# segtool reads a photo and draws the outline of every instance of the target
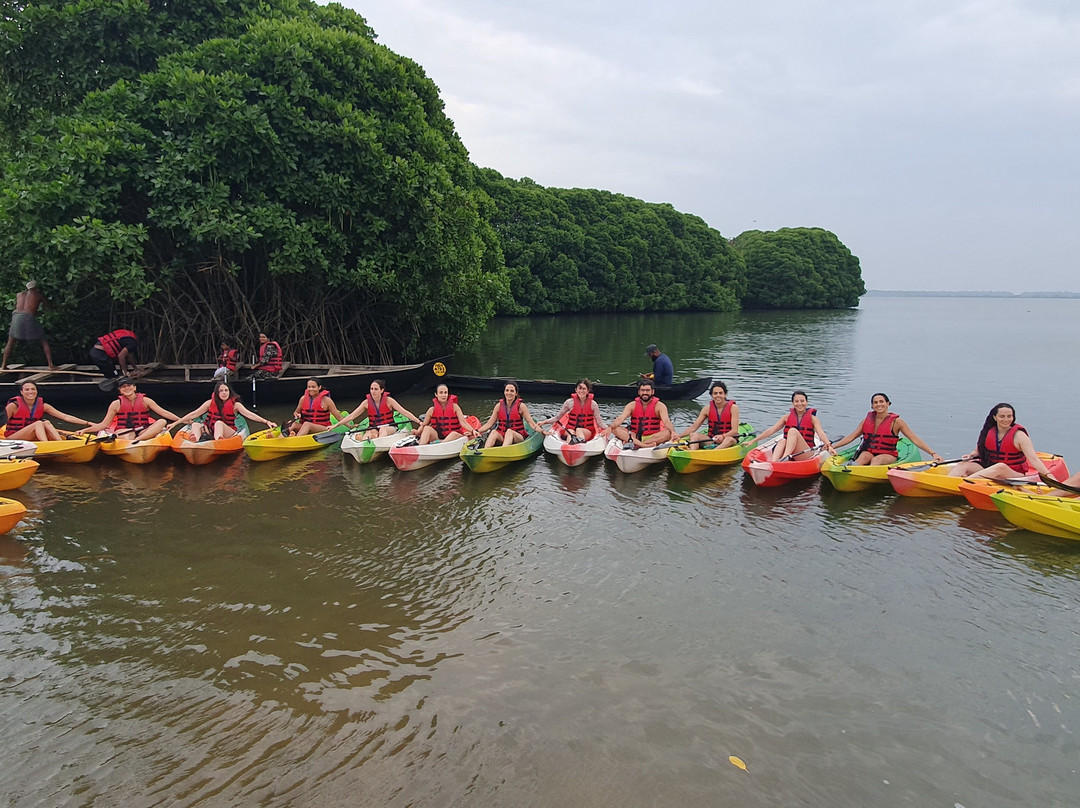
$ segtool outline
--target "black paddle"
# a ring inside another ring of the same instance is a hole
[[[1043,482],[1052,487],[1080,494],[1080,487],[1071,486],[1061,482],[1050,476],[1040,473],[1039,476]]]
[[[113,377],[111,378],[106,378],[98,382],[98,387],[103,391],[108,392],[115,391],[119,377]]]

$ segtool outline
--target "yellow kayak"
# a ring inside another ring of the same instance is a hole
[[[486,473],[499,469],[510,463],[516,462],[530,458],[542,451],[544,437],[543,433],[530,431],[528,438],[518,443],[508,446],[497,445],[486,449],[475,445],[479,439],[471,444],[465,444],[458,455],[473,473]]]
[[[902,496],[923,497],[961,496],[960,484],[965,478],[957,476],[949,476],[950,464],[937,464],[930,462],[922,462],[896,465],[889,468],[887,478],[896,492]],[[1039,452],[1038,456],[1056,477],[1063,479],[1069,475],[1063,458],[1058,455]]]
[[[12,490],[18,488],[27,483],[40,466],[36,461],[24,458],[12,459],[2,458],[0,462],[0,490]]]
[[[172,450],[184,456],[187,461],[194,465],[203,465],[222,455],[237,453],[243,449],[244,435],[240,433],[228,438],[197,441],[192,440],[190,429],[185,428],[178,432],[171,442]]]
[[[753,428],[749,423],[741,423],[739,429],[739,439],[735,445],[723,449],[707,448],[689,448],[689,444],[677,444],[668,451],[667,457],[676,473],[694,473],[719,466],[738,464],[756,444]]]
[[[21,520],[27,511],[26,507],[20,502],[10,499],[4,498],[0,498],[0,535],[5,534],[12,530]]]
[[[860,491],[888,483],[888,469],[906,464],[917,463],[921,458],[921,452],[905,437],[901,437],[897,445],[897,463],[885,465],[848,465],[859,449],[859,444],[825,460],[821,472],[836,490],[844,492]]]
[[[124,461],[135,464],[146,464],[151,462],[163,452],[167,451],[171,448],[172,436],[167,432],[163,432],[152,438],[141,440],[118,438],[108,441],[103,441],[99,444],[103,453],[108,455],[115,456]]]
[[[36,442],[37,450],[34,455],[34,459],[70,463],[84,463],[93,460],[96,456],[100,449],[100,442],[94,442],[92,436],[88,436],[55,441],[46,441]]]
[[[1072,498],[1041,496],[1005,490],[992,494],[990,498],[1007,521],[1018,527],[1035,532],[1060,538],[1080,540],[1080,500]]]
[[[299,436],[281,436],[280,427],[272,430],[268,429],[252,434],[243,441],[242,447],[253,461],[264,461],[276,459],[298,452],[306,452],[324,448],[328,445],[316,440],[315,437],[318,433]]]

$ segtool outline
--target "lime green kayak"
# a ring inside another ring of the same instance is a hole
[[[877,485],[888,484],[888,470],[897,465],[905,463],[915,463],[922,459],[920,451],[905,437],[901,437],[897,445],[898,459],[895,464],[883,465],[848,465],[858,452],[861,443],[857,443],[834,456],[829,457],[822,466],[821,472],[837,491],[850,492],[865,490]]]
[[[462,448],[459,456],[472,471],[478,473],[491,472],[513,462],[524,460],[533,457],[542,451],[544,436],[542,432],[530,432],[529,437],[522,442],[509,446],[496,446],[489,448],[474,447],[475,442]]]
[[[734,445],[723,449],[709,448],[694,448],[675,446],[669,450],[667,457],[677,473],[693,473],[718,466],[738,464],[755,445],[753,426],[748,423],[740,423],[738,442]]]

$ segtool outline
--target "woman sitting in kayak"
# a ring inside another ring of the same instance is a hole
[[[694,443],[701,444],[712,443],[716,449],[727,448],[734,445],[738,440],[740,421],[739,407],[735,401],[727,399],[727,388],[723,381],[715,381],[710,390],[711,402],[704,406],[691,426],[675,437],[676,440],[687,438]],[[706,421],[707,428],[705,433],[695,433]]]
[[[479,434],[467,425],[466,417],[457,402],[457,396],[450,395],[447,384],[440,383],[436,388],[433,404],[422,418],[416,433],[419,445],[424,445],[437,441],[446,441],[458,439],[466,435],[475,436]]]
[[[949,472],[949,476],[959,476],[971,478],[982,478],[1002,479],[1028,475],[1031,467],[1043,475],[1052,476],[1046,465],[1037,455],[1031,440],[1024,427],[1015,422],[1015,410],[1010,404],[1002,402],[993,407],[986,418],[979,435],[976,450],[964,456],[965,461],[954,466]]]
[[[871,409],[857,428],[834,444],[830,450],[831,455],[837,454],[836,449],[850,443],[861,435],[862,443],[856,455],[851,461],[851,465],[887,465],[898,461],[897,445],[900,437],[905,437],[921,450],[931,455],[934,461],[940,462],[944,459],[928,447],[926,443],[912,431],[905,421],[896,414],[888,411],[891,402],[885,393],[874,393],[871,399]]]
[[[293,422],[289,429],[290,436],[299,436],[322,432],[331,427],[331,414],[339,420],[350,420],[341,413],[331,397],[329,391],[322,388],[317,379],[309,378],[306,384],[306,391],[301,397],[293,414]]]
[[[508,446],[524,441],[528,436],[525,426],[527,424],[535,431],[548,434],[532,417],[527,406],[521,399],[516,382],[507,382],[504,387],[504,397],[495,404],[490,419],[477,430],[482,433],[491,430],[487,437],[484,449],[497,445]]]
[[[128,434],[125,439],[139,441],[151,439],[164,431],[167,423],[178,421],[180,417],[163,408],[152,399],[137,391],[136,383],[130,378],[121,376],[117,384],[119,396],[109,407],[103,419],[78,431],[78,435],[93,431],[105,430],[116,435]],[[153,419],[151,414],[159,415],[158,419]]]
[[[341,420],[351,422],[367,415],[370,427],[363,435],[361,439],[366,440],[392,435],[398,431],[394,418],[394,413],[399,412],[412,422],[419,425],[421,420],[404,408],[386,392],[386,382],[380,378],[371,383],[368,394],[359,406]]]
[[[45,414],[73,424],[89,426],[91,422],[63,413],[40,398],[37,385],[31,381],[22,382],[19,394],[8,400],[6,407],[7,420],[4,437],[10,439],[41,441],[61,441],[61,435],[52,423],[44,419]]]
[[[556,423],[566,415],[566,422],[561,436],[564,441],[572,443],[587,442],[606,428],[592,393],[592,383],[587,379],[582,379],[576,385],[574,394],[564,402],[559,412],[554,416],[539,422],[539,424]]]
[[[771,460],[775,462],[796,455],[807,455],[811,449],[817,435],[826,449],[831,449],[831,444],[816,415],[816,409],[808,408],[808,397],[803,390],[795,390],[791,397],[792,408],[773,425],[757,436],[759,442],[782,430],[784,438],[777,443],[773,450]]]
[[[237,414],[243,415],[247,420],[264,424],[270,429],[276,428],[276,424],[247,409],[241,402],[237,395],[227,383],[219,382],[215,387],[213,396],[199,407],[179,419],[178,423],[191,424],[190,439],[197,442],[205,437],[217,440],[233,437],[238,433],[235,420]],[[205,422],[195,422],[195,418],[207,415]]]

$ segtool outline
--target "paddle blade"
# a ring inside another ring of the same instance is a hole
[[[330,430],[326,430],[322,432],[315,433],[313,437],[316,442],[323,445],[330,445],[338,443],[343,437],[343,433],[338,431]]]
[[[474,415],[470,415],[465,417],[465,422],[468,427],[475,430],[480,428],[481,422],[478,417]]]

